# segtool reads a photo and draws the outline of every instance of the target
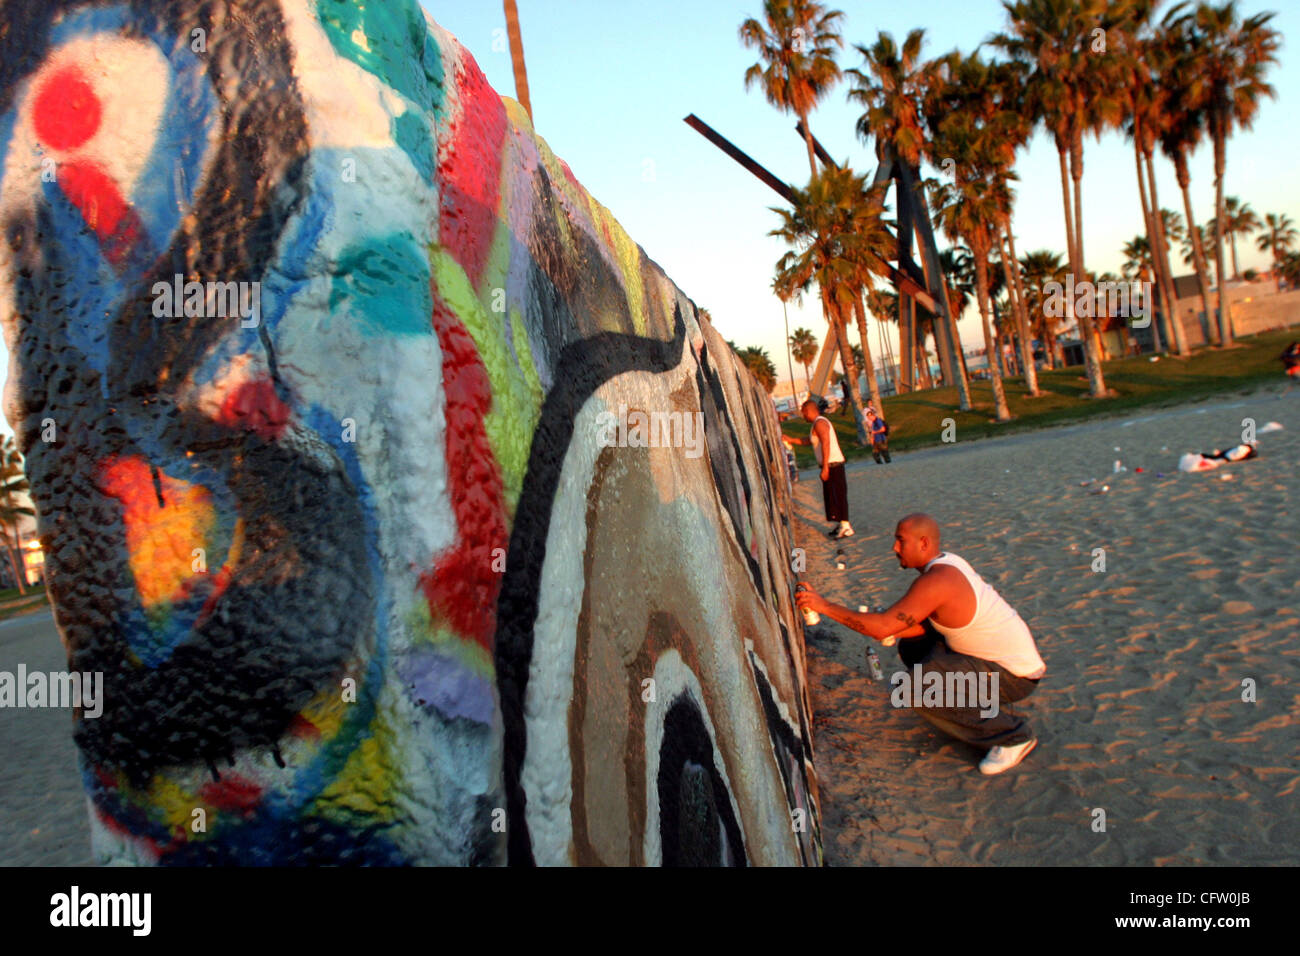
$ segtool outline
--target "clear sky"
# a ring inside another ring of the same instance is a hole
[[[742,73],[757,57],[736,38],[740,22],[761,12],[761,0],[517,0],[536,128],[592,194],[613,211],[628,232],[692,299],[709,310],[720,333],[739,344],[766,347],[783,379],[787,374],[781,304],[770,292],[773,266],[786,247],[766,234],[778,221],[769,208],[782,199],[681,121],[692,111],[784,180],[801,184],[808,180],[806,150],[793,129],[795,118],[776,112],[757,89],[745,91]],[[1277,211],[1300,221],[1296,108],[1300,101],[1300,64],[1294,63],[1286,39],[1300,34],[1300,0],[1241,0],[1244,15],[1272,9],[1285,43],[1270,78],[1279,96],[1263,106],[1253,131],[1240,133],[1229,143],[1226,188],[1262,214]],[[842,68],[862,65],[854,44],[868,45],[883,30],[900,41],[912,27],[926,29],[925,56],[939,55],[956,47],[968,52],[1007,25],[998,0],[933,0],[911,3],[847,0],[827,5],[845,12]],[[1142,227],[1132,147],[1120,134],[1085,144],[1084,208],[1085,256],[1090,269],[1120,272],[1122,248]],[[1018,162],[1017,251],[1064,250],[1063,212],[1057,155],[1051,140],[1040,132]],[[509,53],[500,51],[504,16],[501,0],[422,0],[427,10],[471,52],[498,93],[515,95]],[[874,148],[859,141],[853,129],[861,109],[846,102],[847,82],[834,89],[810,119],[813,131],[835,158],[863,171],[874,170]],[[1192,160],[1192,202],[1199,222],[1214,214],[1212,151],[1207,144]],[[802,324],[822,337],[826,328],[815,293],[790,309],[791,329]],[[1183,211],[1172,165],[1157,156],[1157,183],[1162,206]],[[977,312],[971,307],[959,327],[967,345],[983,344]],[[1251,242],[1249,250],[1239,242],[1242,269],[1269,266]]]

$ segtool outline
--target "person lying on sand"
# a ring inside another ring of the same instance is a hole
[[[901,567],[919,570],[919,576],[904,595],[882,613],[860,613],[825,600],[807,585],[795,595],[799,609],[809,608],[879,641],[897,637],[900,656],[907,665],[920,668],[921,681],[929,674],[986,676],[997,684],[999,706],[991,716],[983,716],[980,706],[926,706],[918,708],[919,714],[943,732],[977,747],[989,748],[978,769],[987,776],[1003,772],[1019,764],[1038,743],[1027,721],[1007,706],[1032,694],[1047,671],[1028,627],[1013,608],[959,556],[942,550],[938,523],[927,514],[910,514],[897,523],[893,548]]]

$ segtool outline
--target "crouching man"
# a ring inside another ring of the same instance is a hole
[[[799,608],[809,608],[879,641],[896,637],[902,662],[914,669],[919,663],[923,682],[933,684],[930,673],[949,686],[974,680],[997,683],[999,705],[992,715],[975,700],[943,700],[943,706],[918,707],[918,713],[946,734],[988,751],[978,767],[983,774],[998,774],[1019,764],[1038,743],[1027,721],[1008,706],[1032,693],[1047,670],[1027,625],[994,588],[982,579],[961,557],[941,550],[940,530],[934,519],[924,514],[910,514],[897,523],[893,548],[901,567],[919,570],[919,576],[905,594],[883,613],[859,613],[827,601],[807,586],[795,596]]]

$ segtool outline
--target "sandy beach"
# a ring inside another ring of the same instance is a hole
[[[809,630],[808,644],[827,863],[834,865],[984,864],[1065,865],[1295,864],[1300,861],[1300,820],[1294,815],[1300,778],[1300,596],[1300,519],[1293,508],[1300,486],[1300,392],[1275,389],[1173,409],[984,441],[969,441],[896,456],[892,465],[852,464],[847,468],[851,518],[858,535],[838,543],[826,540],[818,475],[806,470],[795,489],[800,541],[808,550],[808,580],[828,599],[849,606],[892,602],[914,579],[891,554],[894,522],[909,511],[928,511],[943,525],[944,548],[965,557],[1027,620],[1049,669],[1038,691],[1016,708],[1028,716],[1040,743],[1022,765],[999,777],[981,777],[975,766],[983,752],[941,735],[910,711],[890,706],[888,675],[901,667],[897,653],[829,620]],[[1178,473],[1179,455],[1236,444],[1247,417],[1286,428],[1260,437],[1261,458],[1206,473]],[[864,654],[869,642],[878,649],[886,680],[874,682]],[[1257,703],[1242,702],[1243,678],[1256,681]],[[1095,548],[1105,548],[1106,571],[1092,571]],[[1105,810],[1105,833],[1093,830],[1096,808]],[[836,570],[835,551],[843,548],[847,568]],[[1129,471],[1112,475],[1117,458]]]

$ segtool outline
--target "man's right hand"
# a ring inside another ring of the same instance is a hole
[[[824,466],[821,471],[820,476],[822,481],[825,482],[829,480],[829,468]]]

